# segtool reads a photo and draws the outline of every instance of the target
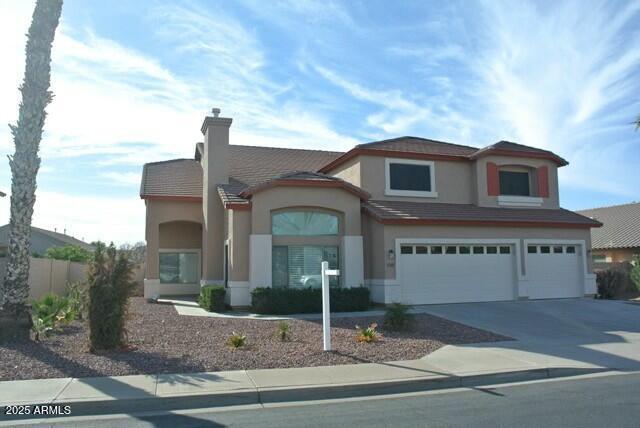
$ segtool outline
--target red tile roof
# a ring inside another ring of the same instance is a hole
[[[586,228],[601,226],[598,222],[564,209],[541,209],[519,208],[484,207],[468,204],[458,204],[392,201],[371,200],[363,204],[364,211],[380,222],[388,224],[439,224],[515,226],[550,227],[579,227]]]

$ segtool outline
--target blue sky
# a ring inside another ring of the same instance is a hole
[[[260,1],[149,2],[65,0],[61,25],[54,42],[52,89],[56,94],[45,126],[34,225],[66,231],[80,238],[132,242],[144,239],[144,204],[138,197],[140,171],[145,162],[193,155],[203,117],[214,105],[233,119],[231,143],[348,151],[354,144],[403,135],[413,135],[481,147],[503,139],[553,150],[571,163],[560,170],[561,205],[576,209],[640,200],[640,135],[630,124],[640,112],[640,1],[513,2],[485,1],[400,2],[368,1],[273,1],[268,8]],[[0,124],[16,121],[18,90],[24,68],[24,42],[34,4],[28,1],[0,2],[0,52],[5,60],[0,70]],[[0,127],[0,189],[10,191],[10,175],[6,155],[14,151],[8,127]],[[9,200],[0,199],[0,224],[9,221]]]

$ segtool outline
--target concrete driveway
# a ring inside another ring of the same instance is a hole
[[[479,303],[424,306],[420,310],[447,319],[512,337],[515,341],[484,344],[445,347],[425,358],[436,362],[458,357],[463,353],[468,353],[463,360],[468,361],[469,352],[476,352],[489,358],[498,356],[538,361],[547,363],[551,360],[570,366],[574,365],[640,370],[640,305],[623,302],[588,299],[561,299],[528,301]]]

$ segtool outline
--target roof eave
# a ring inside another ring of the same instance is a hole
[[[553,161],[560,167],[569,165],[569,162],[559,156],[552,153],[547,153],[531,152],[512,150],[488,148],[490,149],[482,149],[470,156],[469,159],[477,159],[481,157],[489,155],[502,156],[515,157],[528,158],[545,159]]]
[[[318,170],[318,172],[327,173],[350,160],[360,155],[367,155],[385,157],[390,157],[408,159],[439,160],[452,161],[468,161],[469,157],[465,155],[455,155],[433,154],[408,151],[403,151],[379,149],[360,147],[356,147],[333,161],[325,165]]]
[[[350,184],[342,181],[322,180],[283,179],[275,179],[249,188],[241,192],[238,196],[248,199],[257,193],[274,187],[284,186],[297,187],[315,187],[336,188],[340,188],[357,196],[363,201],[367,201],[370,197],[369,193]]]

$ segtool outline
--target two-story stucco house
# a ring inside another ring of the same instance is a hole
[[[400,302],[411,304],[576,297],[595,293],[595,278],[590,269],[590,228],[600,226],[598,222],[559,207],[557,170],[568,162],[552,152],[503,141],[482,149],[413,137],[403,137],[359,145],[345,153],[311,150],[240,146],[229,144],[230,118],[219,117],[218,108],[201,124],[205,142],[197,144],[194,158],[145,164],[140,193],[146,204],[147,271],[145,281],[145,296],[198,293],[201,284],[225,284],[230,305],[249,306],[251,290],[256,287],[303,287],[319,285],[320,262],[326,260],[342,274],[332,285],[344,287],[369,286],[373,301],[381,303]]]

